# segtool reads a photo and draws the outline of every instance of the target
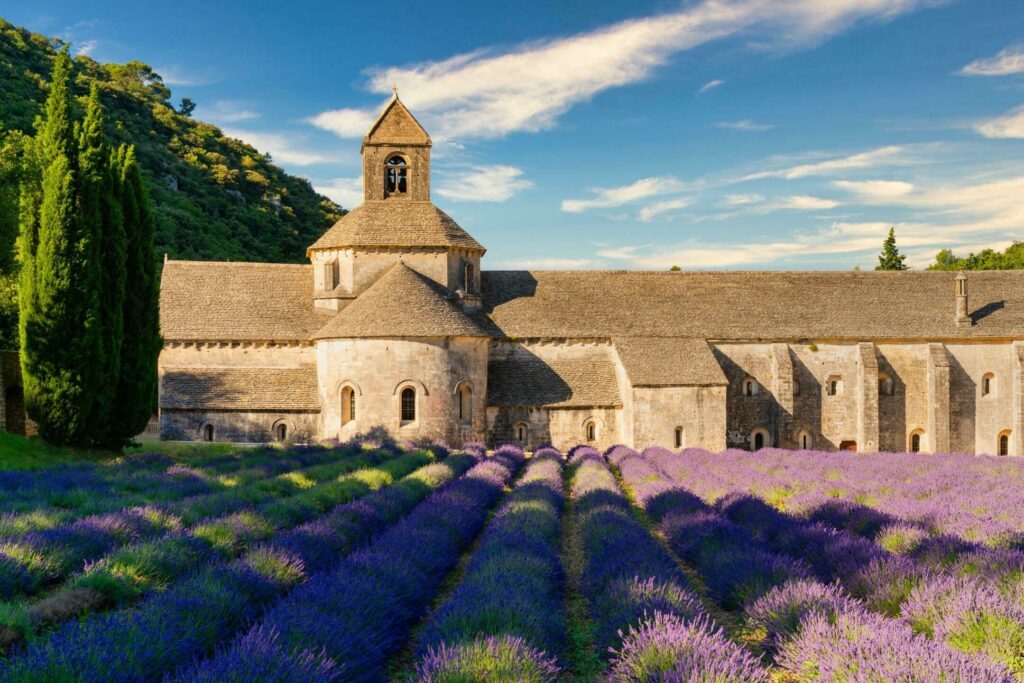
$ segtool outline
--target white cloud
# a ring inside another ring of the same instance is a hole
[[[458,201],[504,202],[519,192],[534,186],[532,182],[522,177],[523,170],[514,166],[502,165],[493,165],[489,166],[473,166],[462,172],[443,176],[435,190],[441,196]]]
[[[323,184],[314,184],[314,191],[326,196],[342,207],[350,209],[362,203],[363,197],[362,176],[351,178],[334,178]]]
[[[807,211],[826,210],[834,208],[840,205],[838,201],[830,199],[804,195],[796,195],[781,198],[775,202],[767,206],[774,209],[785,210]]]
[[[1024,44],[1008,47],[998,53],[993,57],[975,60],[962,68],[961,74],[973,76],[1003,76],[1024,73]]]
[[[291,137],[276,133],[224,128],[223,133],[227,136],[236,138],[245,142],[262,152],[269,153],[275,162],[292,164],[301,166],[338,161],[338,159],[330,157],[320,152],[296,148]]]
[[[876,180],[869,180],[865,181],[834,181],[832,185],[856,194],[861,201],[874,202],[882,202],[910,194],[914,189],[914,185],[908,182],[900,181]]]
[[[637,219],[642,222],[648,222],[656,217],[672,211],[684,208],[694,202],[693,198],[685,197],[675,199],[662,201],[643,208],[638,212]]]
[[[231,123],[259,118],[261,114],[252,107],[250,102],[227,100],[218,100],[208,107],[201,106],[197,107],[196,118],[221,123]]]
[[[724,121],[713,124],[719,128],[737,130],[747,132],[760,132],[770,130],[776,127],[772,124],[768,124],[758,123],[748,119],[733,121]]]
[[[810,163],[798,164],[778,169],[758,172],[744,176],[740,180],[745,181],[769,178],[781,178],[789,180],[812,176],[827,175],[846,170],[869,168],[881,165],[908,163],[906,147],[896,145],[891,145],[851,155]]]
[[[552,127],[563,113],[603,91],[647,79],[673,55],[720,38],[746,31],[758,33],[762,45],[790,49],[819,42],[863,20],[887,20],[926,4],[931,0],[704,0],[676,12],[622,22],[564,38],[541,40],[503,51],[483,49],[439,61],[375,69],[369,73],[368,90],[386,96],[396,83],[404,101],[418,114],[437,138],[494,138],[518,131],[538,131]],[[324,112],[309,119],[312,123],[344,137],[362,137],[379,107],[363,109],[345,108]]]
[[[642,178],[628,185],[614,188],[594,188],[595,197],[590,199],[567,199],[562,201],[561,210],[565,212],[577,213],[596,208],[605,208],[616,207],[651,197],[679,191],[685,188],[684,184],[672,176]]]
[[[74,52],[75,56],[91,56],[99,44],[98,40],[93,39],[91,40],[85,40],[75,45]]]
[[[698,93],[703,94],[724,84],[726,80],[720,79],[714,79],[704,84],[704,85],[699,88]]]
[[[1024,138],[1024,106],[1020,106],[1004,115],[979,124],[974,127],[982,135],[988,138]]]
[[[213,77],[208,70],[193,71],[176,64],[172,64],[153,69],[160,75],[164,84],[170,86],[189,86],[193,87],[209,85],[216,82],[219,79]]]
[[[515,269],[548,270],[570,270],[596,266],[596,261],[589,259],[553,258],[539,258],[537,259],[530,259],[512,260],[503,262],[504,267]]]
[[[764,201],[765,197],[760,194],[752,193],[750,194],[730,194],[725,196],[724,201],[725,205],[736,206],[759,203]]]

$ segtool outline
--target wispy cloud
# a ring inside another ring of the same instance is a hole
[[[208,106],[200,105],[197,109],[196,118],[217,123],[231,123],[256,119],[262,115],[256,110],[250,102],[231,100],[219,100]]]
[[[524,172],[521,168],[505,165],[493,165],[489,166],[472,166],[463,171],[443,175],[436,187],[436,192],[443,197],[459,201],[504,202],[516,194],[533,186],[532,182],[522,177]]]
[[[642,222],[648,222],[659,216],[687,207],[693,203],[695,199],[688,197],[680,198],[658,202],[649,206],[644,207],[638,212],[637,219]]]
[[[671,176],[642,178],[628,185],[612,188],[593,188],[594,197],[589,199],[566,199],[561,202],[561,211],[572,213],[578,213],[591,209],[616,207],[648,198],[680,191],[686,187],[682,182]]]
[[[362,176],[351,178],[335,178],[320,184],[314,184],[315,191],[329,198],[342,207],[349,209],[363,203],[363,193]]]
[[[704,84],[704,85],[699,88],[698,93],[702,94],[719,87],[725,83],[725,80],[721,79],[714,79]]]
[[[84,40],[74,45],[74,54],[77,56],[91,56],[99,45],[99,41],[94,39],[90,40]]]
[[[723,121],[713,124],[719,128],[735,130],[746,132],[760,132],[770,130],[776,127],[772,124],[758,123],[749,119],[730,121]]]
[[[961,69],[960,74],[974,76],[1003,76],[1024,73],[1024,43],[1003,49],[993,57],[980,59],[971,62]]]
[[[724,196],[723,203],[730,206],[736,206],[752,204],[762,202],[766,199],[763,195],[754,193],[746,194],[731,194]]]
[[[269,153],[275,161],[301,166],[338,161],[337,157],[330,157],[322,152],[299,148],[295,146],[295,140],[293,136],[270,132],[244,130],[224,127],[223,132],[227,136],[236,138],[245,142],[262,152]]]
[[[165,65],[154,69],[161,77],[164,83],[169,86],[174,86],[191,87],[209,85],[217,81],[210,73],[202,71],[194,71],[184,68],[179,65]]]
[[[914,190],[914,185],[910,182],[883,180],[868,180],[864,181],[834,181],[832,185],[855,194],[861,201],[875,202],[888,200],[907,195]]]
[[[437,138],[493,138],[519,131],[536,131],[551,128],[566,111],[608,89],[646,80],[675,54],[739,32],[757,33],[761,44],[778,49],[792,49],[819,42],[863,20],[885,21],[925,5],[929,0],[831,0],[825,3],[812,0],[705,0],[680,11],[622,22],[568,37],[531,42],[508,50],[482,49],[438,61],[373,69],[369,74],[367,89],[385,96],[396,83],[404,101],[422,117]],[[344,137],[362,136],[379,107],[345,108],[323,112],[309,119],[313,124]]]
[[[832,158],[810,163],[797,164],[776,169],[757,172],[743,176],[740,180],[745,181],[769,178],[780,178],[790,180],[813,176],[828,175],[848,170],[870,168],[884,164],[909,163],[905,146],[891,145],[846,156]]]
[[[539,270],[565,270],[580,269],[590,267],[592,268],[599,264],[596,260],[588,259],[554,258],[538,258],[536,259],[528,259],[510,260],[502,262],[502,266],[507,268]]]
[[[982,135],[989,138],[1024,138],[1024,106],[1020,106],[1003,115],[978,124],[974,128]]]

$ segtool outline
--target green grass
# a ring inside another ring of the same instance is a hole
[[[0,469],[11,470],[31,470],[66,463],[85,461],[103,462],[118,457],[120,453],[109,451],[70,448],[50,445],[37,438],[20,436],[0,430]]]

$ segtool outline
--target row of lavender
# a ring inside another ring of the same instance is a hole
[[[764,450],[753,452],[734,450],[714,453],[700,449],[684,449],[670,466],[670,473],[707,501],[712,501],[731,491],[748,491],[789,512],[812,514],[815,510],[860,503],[891,518],[906,520],[932,533],[955,535],[966,541],[1002,548],[1024,547],[1024,459],[952,454],[870,453]]]
[[[841,529],[806,517],[787,515],[743,491],[722,496],[713,507],[686,489],[709,491],[714,485],[700,467],[690,468],[685,455],[651,448],[641,457],[625,448],[610,453],[640,502],[656,520],[675,552],[698,568],[715,602],[740,616],[737,634],[796,680],[1010,681],[1023,673],[1024,622],[1020,599],[1024,560],[1020,552],[980,550],[953,538],[924,539],[909,533],[917,528],[897,523],[889,527],[863,523],[872,517],[859,507],[848,517],[833,514],[833,520],[846,521],[848,528]],[[890,543],[898,553],[853,532],[849,528],[875,529],[881,539],[903,538],[903,543]]]
[[[310,487],[293,496],[214,521],[128,547],[93,564],[76,581],[32,605],[40,609],[59,601],[73,605],[88,590],[121,596],[121,600],[103,602],[102,607],[122,606],[110,613],[96,609],[83,619],[34,635],[30,625],[27,644],[15,647],[0,668],[1,680],[142,680],[157,677],[227,639],[250,619],[317,570],[336,561],[339,555],[366,543],[375,532],[396,521],[431,492],[465,472],[481,457],[480,453],[450,456],[435,464],[427,464],[433,456],[417,452],[395,456],[380,452],[373,456],[378,462]]]

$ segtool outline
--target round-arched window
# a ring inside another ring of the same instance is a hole
[[[914,431],[910,434],[908,446],[910,452],[920,453],[924,445],[924,431],[919,429]]]
[[[751,450],[757,451],[770,446],[770,441],[768,431],[763,428],[757,428],[751,432],[750,441]]]
[[[468,383],[464,382],[459,385],[457,395],[459,420],[464,424],[472,422],[473,403],[472,398],[473,395],[472,388]]]
[[[356,419],[356,400],[354,388],[350,386],[345,386],[342,390],[341,398],[342,418],[341,417],[342,426],[348,424]]]
[[[400,419],[403,423],[416,421],[416,391],[411,387],[407,387],[402,390],[400,400]]]
[[[405,194],[408,190],[408,179],[409,167],[405,159],[399,155],[393,155],[387,159],[385,166],[385,189],[387,194]]]
[[[683,448],[684,442],[684,431],[683,427],[679,426],[675,428],[674,434],[674,438],[675,448],[679,449]]]
[[[208,423],[203,426],[202,431],[203,440],[211,443],[214,439],[214,425]]]
[[[515,425],[514,430],[515,440],[520,446],[524,446],[527,444],[528,436],[528,428],[526,423],[519,422]]]
[[[596,421],[594,419],[590,419],[585,422],[584,427],[585,438],[587,442],[593,442],[597,440],[598,436],[598,429]]]
[[[284,442],[287,440],[288,432],[287,425],[283,422],[276,425],[275,430],[275,439],[280,442]]]
[[[998,435],[997,442],[997,454],[1000,456],[1005,456],[1009,455],[1010,440],[1011,432],[1010,430],[1005,430]]]

